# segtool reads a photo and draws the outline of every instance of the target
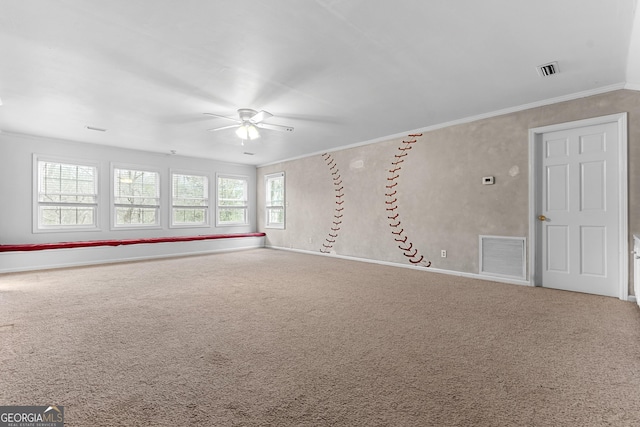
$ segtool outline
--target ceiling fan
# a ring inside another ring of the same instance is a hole
[[[264,110],[258,111],[251,109],[239,109],[237,110],[239,118],[235,118],[209,113],[205,113],[203,114],[234,121],[236,124],[209,129],[209,131],[216,131],[233,128],[239,128],[235,131],[237,136],[244,140],[251,140],[259,138],[260,134],[257,128],[287,132],[291,132],[295,129],[293,127],[263,123],[263,121],[273,116],[272,114]]]

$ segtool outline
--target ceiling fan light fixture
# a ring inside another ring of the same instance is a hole
[[[255,126],[251,125],[249,125],[247,130],[248,132],[249,139],[252,140],[259,138],[260,138],[260,135],[257,128]]]
[[[260,137],[258,130],[254,125],[250,124],[243,124],[235,132],[237,136],[244,140],[252,140],[256,139]]]

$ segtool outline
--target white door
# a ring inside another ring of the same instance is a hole
[[[564,130],[543,133],[538,155],[542,165],[540,210],[538,220],[541,252],[539,256],[541,266],[542,286],[559,289],[611,296],[619,296],[620,291],[619,250],[619,189],[618,152],[620,147],[617,123],[614,122]]]

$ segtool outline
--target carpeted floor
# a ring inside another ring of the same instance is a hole
[[[144,262],[0,275],[0,405],[64,405],[67,426],[612,426],[640,426],[640,310],[637,305],[610,298],[488,282],[419,271],[267,249]]]

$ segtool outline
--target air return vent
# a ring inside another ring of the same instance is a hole
[[[558,64],[557,62],[552,62],[547,64],[541,65],[537,67],[538,74],[542,77],[544,77],[552,75],[559,73],[559,69]]]
[[[525,248],[525,237],[517,237],[486,236],[480,235],[480,274],[485,275],[522,279],[526,279]]]

